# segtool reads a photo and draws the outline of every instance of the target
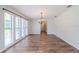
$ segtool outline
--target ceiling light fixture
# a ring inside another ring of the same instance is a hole
[[[41,15],[41,20],[44,20],[42,21],[46,20],[47,16],[47,8],[46,8],[40,13]]]
[[[43,9],[40,13],[41,19],[40,18],[39,23],[42,21],[48,21],[46,20],[47,18],[47,8]]]

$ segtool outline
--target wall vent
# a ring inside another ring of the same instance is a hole
[[[73,5],[68,5],[67,8],[69,8]]]

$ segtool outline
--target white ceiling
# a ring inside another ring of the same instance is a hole
[[[46,7],[47,9],[47,14],[48,16],[46,17],[50,18],[54,18],[54,17],[59,15],[67,9],[67,7],[66,9],[67,5],[11,5],[10,7],[14,8],[15,9],[20,12],[26,16],[30,17],[34,19],[36,19],[40,18],[40,12],[44,10]]]

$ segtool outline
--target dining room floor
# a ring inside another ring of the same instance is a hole
[[[12,48],[7,49],[4,53],[79,53],[79,50],[78,50],[64,41],[55,35],[51,34],[47,34],[46,32],[41,32],[41,34],[32,34],[28,36],[24,39],[19,42],[11,47]]]

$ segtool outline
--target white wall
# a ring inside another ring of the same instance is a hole
[[[40,24],[38,20],[31,20],[33,21],[29,21],[29,34],[40,34],[41,29],[40,28]],[[54,29],[55,31],[54,26],[53,19],[47,19],[47,30],[48,34],[50,34],[54,33]]]
[[[79,6],[73,6],[70,8],[65,12],[60,15],[55,19],[54,20],[55,30],[54,34],[58,35],[57,36],[61,38],[65,41],[78,49],[79,49]]]
[[[55,30],[54,19],[47,19],[48,24],[47,25],[47,33],[50,34],[54,34],[55,32]]]
[[[40,23],[36,20],[32,20],[30,21],[29,22],[29,26],[28,24],[29,28],[29,34],[40,34]]]

